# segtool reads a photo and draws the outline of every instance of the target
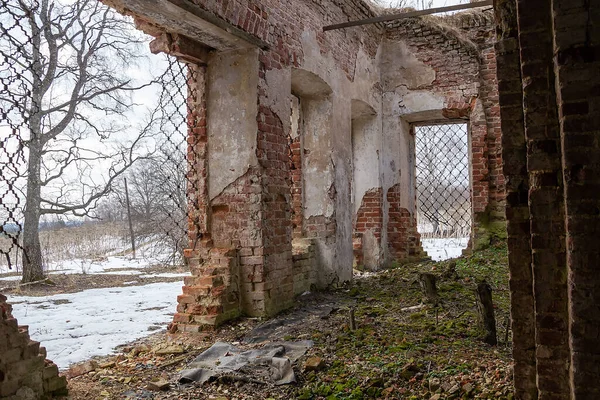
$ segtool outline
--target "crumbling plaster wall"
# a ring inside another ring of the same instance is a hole
[[[382,80],[385,116],[390,119],[390,128],[409,134],[405,122],[414,123],[463,121],[469,125],[471,180],[471,200],[474,214],[473,235],[473,247],[477,248],[505,238],[504,205],[504,183],[501,167],[500,125],[497,90],[495,57],[493,49],[494,33],[492,13],[488,11],[471,11],[445,17],[429,17],[401,20],[388,24],[382,47]],[[409,193],[401,199],[401,207],[413,210],[414,193]],[[388,186],[396,182],[386,180]]]
[[[191,111],[190,132],[199,142],[191,144],[189,157],[200,169],[195,176],[202,184],[191,204],[201,210],[190,222],[190,248],[186,252],[194,275],[187,280],[172,329],[197,330],[243,313],[251,315],[271,315],[289,306],[297,289],[308,284],[323,288],[352,280],[353,249],[360,248],[374,269],[393,260],[422,256],[414,216],[414,142],[409,123],[419,118],[460,118],[478,99],[477,84],[466,78],[447,82],[445,66],[456,59],[439,57],[439,46],[452,46],[462,64],[458,68],[475,81],[478,75],[477,53],[455,38],[427,42],[438,33],[420,35],[426,49],[406,38],[406,33],[416,26],[372,25],[323,33],[321,28],[329,23],[375,16],[362,0],[245,1],[199,0],[182,4],[165,0],[105,0],[123,12],[134,15],[139,27],[152,35],[183,34],[192,40],[198,72],[193,78],[203,94]],[[300,99],[302,185],[291,184],[298,174],[290,172],[293,139],[291,115],[292,95]],[[298,239],[309,238],[310,254],[315,274],[303,263],[302,276],[314,277],[314,281],[295,286],[294,256],[291,237]],[[301,201],[302,226],[293,233],[292,217],[296,218]],[[353,149],[353,131],[362,130],[363,137]],[[434,64],[422,59],[420,52],[437,55]],[[363,152],[368,161],[355,159],[354,149]],[[353,243],[353,232],[362,235],[360,243]]]

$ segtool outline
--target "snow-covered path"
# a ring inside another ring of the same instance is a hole
[[[47,348],[48,358],[52,360],[62,369],[67,368],[70,364],[82,361],[91,357],[110,354],[116,346],[149,335],[157,329],[165,327],[170,321],[177,305],[177,297],[181,292],[182,282],[171,282],[137,286],[119,287],[87,290],[82,292],[39,297],[9,296],[9,302],[13,304],[13,314],[18,320],[20,325],[29,325],[30,336]]]

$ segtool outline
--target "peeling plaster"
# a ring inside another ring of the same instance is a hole
[[[413,54],[405,43],[400,41],[396,41],[384,40],[382,44],[383,50],[381,54],[382,80],[382,84],[385,91],[391,91],[400,86],[404,86],[409,89],[413,90],[431,86],[436,78],[436,73],[434,69],[421,61]]]
[[[258,56],[258,50],[254,50],[219,53],[212,55],[208,65],[207,76],[207,111],[209,180],[209,198],[212,200],[222,192],[229,185],[234,182],[250,168],[258,164],[256,153],[257,132],[258,128],[256,118],[258,111],[257,101],[258,95],[258,75],[259,71]]]

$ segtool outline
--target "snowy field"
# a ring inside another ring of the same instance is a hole
[[[442,261],[447,259],[459,257],[462,255],[462,251],[467,248],[469,240],[467,236],[466,238],[439,238],[421,239],[422,245],[423,248],[434,261]]]
[[[8,295],[8,301],[13,304],[13,314],[18,320],[20,325],[28,325],[31,337],[46,347],[49,359],[53,360],[61,369],[68,368],[70,364],[85,360],[91,357],[111,354],[115,347],[148,335],[159,329],[164,329],[171,320],[177,304],[177,297],[181,292],[182,282],[172,282],[114,288],[92,289],[77,293],[61,294],[44,297],[25,297]]]
[[[18,320],[20,325],[28,325],[31,338],[40,342],[46,347],[49,359],[53,360],[61,369],[67,369],[71,364],[83,361],[92,357],[111,354],[117,345],[121,345],[151,334],[160,329],[164,329],[171,320],[177,305],[177,296],[182,292],[183,278],[191,273],[156,272],[156,268],[148,269],[160,265],[159,261],[140,249],[137,259],[132,259],[130,255],[112,255],[90,259],[84,258],[69,260],[62,259],[48,264],[47,272],[51,279],[53,274],[119,275],[131,275],[131,280],[124,283],[125,287],[117,287],[87,290],[76,293],[60,294],[42,297],[7,295],[9,302],[13,304],[13,314]],[[156,283],[142,286],[133,286],[142,278],[181,278],[181,281]],[[20,275],[0,276],[0,287],[11,285],[21,279]],[[0,273],[15,272],[0,267]]]

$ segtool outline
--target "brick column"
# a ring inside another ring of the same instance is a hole
[[[539,398],[570,399],[568,364],[569,355],[568,324],[567,273],[565,246],[564,201],[561,163],[560,158],[560,138],[554,86],[552,16],[547,0],[517,0],[517,8],[521,54],[521,72],[523,83],[523,103],[529,177],[529,207],[531,226],[531,240],[536,322],[536,349]]]
[[[517,17],[515,0],[500,0],[495,3],[497,24],[499,28],[496,48],[499,98],[502,132],[503,167],[506,184],[506,207],[511,299],[511,315],[513,338],[514,377],[515,395],[517,399],[528,400],[537,398],[536,373],[533,280],[528,199],[529,185],[523,111],[523,94],[520,67],[520,49],[518,39]]]
[[[170,331],[185,331],[196,332],[216,326],[227,320],[237,317],[240,313],[239,276],[238,277],[239,263],[237,250],[229,248],[214,248],[210,228],[210,207],[208,195],[208,158],[206,98],[206,65],[188,64],[188,116],[187,120],[188,130],[188,197],[189,203],[188,212],[189,224],[188,228],[189,246],[184,253],[193,276],[184,278],[183,294],[178,297],[178,307]]]
[[[556,77],[557,98],[560,120],[566,211],[567,243],[567,260],[569,268],[569,285],[568,290],[570,311],[569,330],[570,334],[572,399],[600,399],[600,269],[600,248],[598,241],[600,230],[600,34],[598,27],[600,20],[598,1],[577,2],[561,0],[553,0],[552,5],[554,36],[554,70]]]

